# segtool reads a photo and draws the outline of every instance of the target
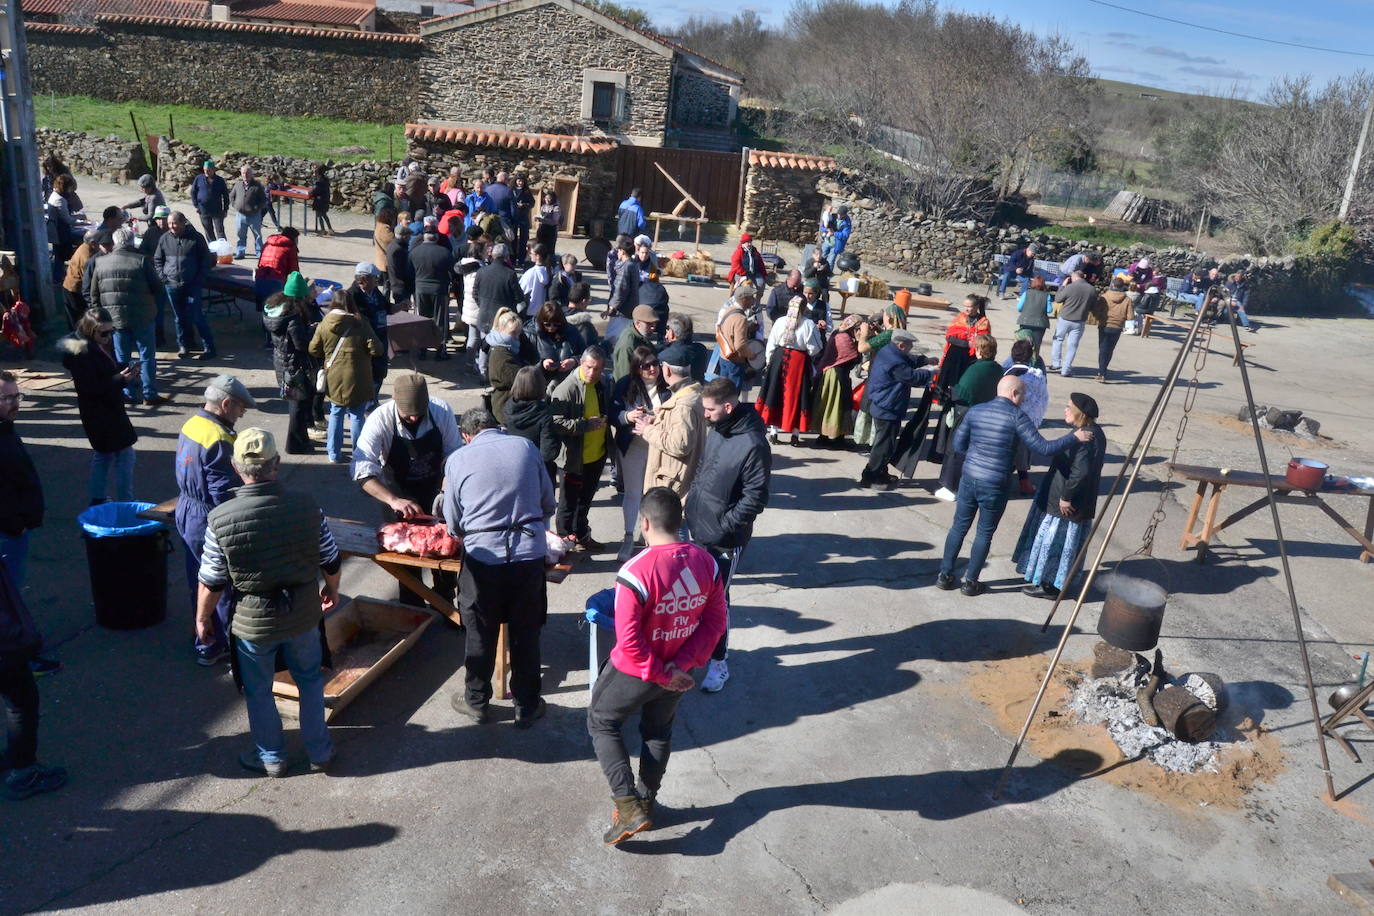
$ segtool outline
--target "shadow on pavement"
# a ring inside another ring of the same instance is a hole
[[[707,856],[722,853],[730,841],[774,812],[801,807],[823,807],[867,811],[912,812],[927,820],[944,821],[959,819],[1002,806],[1032,802],[1054,794],[1103,766],[1101,757],[1089,751],[1069,749],[1046,761],[1014,770],[1001,799],[993,799],[991,793],[1001,773],[1001,768],[962,771],[946,770],[910,775],[869,776],[829,783],[772,787],[745,792],[728,804],[678,811],[667,809],[660,803],[657,827],[705,821],[682,836],[657,840],[652,833],[641,834],[617,848],[629,853]]]

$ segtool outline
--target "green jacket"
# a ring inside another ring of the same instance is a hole
[[[585,385],[580,376],[580,368],[575,368],[554,390],[551,398],[552,404],[550,412],[553,425],[566,444],[564,470],[569,473],[578,474],[582,471],[583,436],[589,419],[583,416],[586,404]],[[604,420],[608,413],[612,396],[611,388],[604,375],[596,381],[601,415]],[[607,454],[614,446],[614,430],[608,422],[605,428]]]
[[[251,483],[237,489],[233,497],[210,511],[207,523],[224,555],[237,601],[231,628],[234,636],[253,642],[271,642],[295,637],[319,625],[322,613],[317,582],[320,568],[321,512],[315,500],[306,493],[287,490],[279,481]]]
[[[630,365],[634,349],[640,345],[647,346],[653,349],[651,342],[638,332],[632,323],[623,329],[617,338],[613,349],[612,360],[612,374],[614,381],[618,383],[622,379],[630,374]]]
[[[957,403],[969,407],[993,400],[997,395],[997,387],[1004,373],[1003,367],[994,359],[979,359],[970,364],[961,376],[954,389],[954,398]]]
[[[372,358],[383,355],[382,346],[369,321],[353,315],[331,310],[323,318],[317,327],[309,346],[309,353],[325,368],[326,380],[325,394],[332,403],[347,407],[361,406],[376,397],[372,369]]]

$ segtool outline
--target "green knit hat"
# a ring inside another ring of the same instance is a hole
[[[309,296],[310,286],[310,282],[304,278],[299,271],[293,271],[287,278],[283,291],[286,296],[294,298],[304,298]]]

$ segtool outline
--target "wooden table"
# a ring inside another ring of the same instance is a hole
[[[344,519],[328,518],[328,524],[342,556],[367,559],[389,574],[408,590],[422,598],[432,609],[458,626],[463,626],[459,608],[424,584],[418,574],[419,569],[433,569],[457,574],[462,568],[461,559],[421,557],[382,550],[377,540],[377,526]],[[507,627],[503,624],[500,629],[494,678],[502,697],[508,696],[509,656],[507,641]],[[140,517],[159,520],[173,525],[177,499],[173,498],[140,513]],[[571,565],[565,562],[545,569],[545,581],[555,584],[563,582],[571,572]]]
[[[399,351],[407,351],[412,369],[416,369],[416,354],[427,349],[437,349],[442,343],[438,326],[433,318],[427,318],[412,311],[401,311],[388,316],[387,332],[390,355],[394,358]]]
[[[1233,513],[1220,522],[1216,521],[1222,493],[1228,486],[1265,488],[1265,478],[1261,473],[1216,468],[1181,464],[1169,464],[1169,469],[1184,479],[1197,481],[1197,489],[1189,511],[1181,541],[1181,548],[1198,547],[1197,562],[1203,562],[1211,540],[1215,534],[1262,508],[1268,501],[1267,494]],[[1276,500],[1282,504],[1316,505],[1362,548],[1359,558],[1361,562],[1369,562],[1374,556],[1374,489],[1351,489],[1316,492],[1306,491],[1287,482],[1284,477],[1272,477]],[[1369,502],[1363,531],[1355,527],[1327,503],[1322,497],[1333,494],[1363,497]],[[1195,530],[1201,513],[1203,517],[1200,530]]]

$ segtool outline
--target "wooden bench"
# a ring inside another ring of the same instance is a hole
[[[1154,323],[1158,322],[1188,330],[1192,326],[1192,322],[1169,317],[1155,313],[1148,313],[1142,316],[1140,327],[1140,337],[1148,338]],[[1239,365],[1240,357],[1244,350],[1255,346],[1250,342],[1241,341],[1240,345],[1242,349],[1233,354],[1232,365]]]

